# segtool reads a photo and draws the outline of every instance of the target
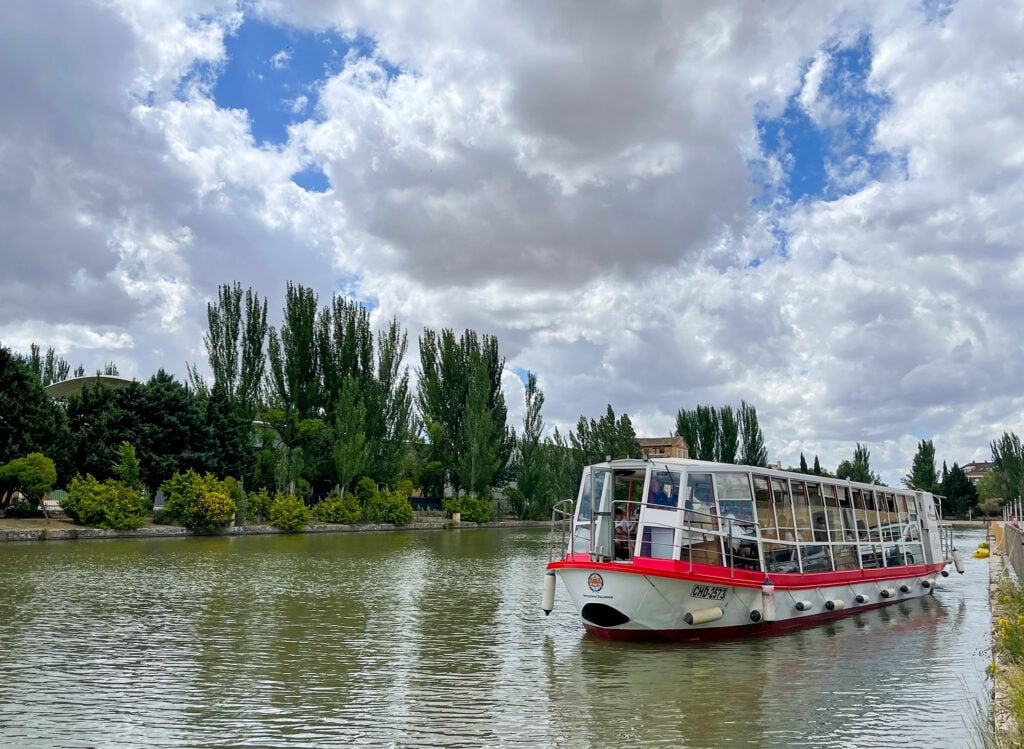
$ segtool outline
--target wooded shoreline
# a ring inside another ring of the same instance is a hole
[[[227,526],[216,531],[196,531],[182,526],[154,524],[131,530],[112,530],[74,525],[65,521],[38,519],[33,518],[17,527],[18,521],[0,520],[0,542],[32,542],[36,541],[205,536],[290,535],[287,531],[268,525]],[[389,524],[352,524],[311,523],[297,533],[340,533],[427,530],[431,531],[461,529],[529,527],[550,527],[552,521],[503,520],[484,523],[456,522],[442,518],[431,521],[419,521],[401,526]]]

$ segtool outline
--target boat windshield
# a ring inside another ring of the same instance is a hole
[[[668,507],[678,507],[679,489],[681,481],[681,475],[679,471],[665,467],[652,470],[645,497],[648,505]]]

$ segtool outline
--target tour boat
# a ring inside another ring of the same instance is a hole
[[[700,640],[768,634],[930,594],[951,563],[962,573],[961,555],[952,547],[952,527],[941,524],[937,498],[927,492],[757,467],[681,459],[620,459],[585,467],[576,500],[565,500],[555,511],[562,519],[553,530],[559,557],[547,564],[543,608],[547,614],[553,609],[556,576],[562,580],[587,630],[606,638]]]

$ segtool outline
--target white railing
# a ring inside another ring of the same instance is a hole
[[[1003,523],[1006,556],[1010,563],[1018,580],[1024,580],[1021,573],[1024,573],[1024,530],[1016,526],[1009,523]]]

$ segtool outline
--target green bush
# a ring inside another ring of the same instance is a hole
[[[248,495],[248,518],[256,520],[265,521],[269,516],[269,511],[271,502],[271,498],[266,487],[262,487],[258,492],[253,492]]]
[[[315,516],[323,522],[346,524],[354,524],[359,522],[360,516],[359,502],[354,494],[333,491],[313,508]]]
[[[249,516],[249,503],[248,496],[239,481],[233,477],[227,476],[221,483],[223,490],[234,503],[235,507],[234,517],[236,525],[242,524]]]
[[[309,520],[309,510],[305,504],[294,495],[279,495],[271,502],[269,510],[269,521],[272,526],[290,532],[297,532],[305,528]]]
[[[391,492],[385,491],[377,492],[367,503],[363,510],[364,519],[369,522],[390,523],[396,526],[406,525],[412,522],[414,515],[412,507],[406,494],[396,490]]]
[[[532,509],[524,493],[518,487],[509,487],[505,489],[505,494],[512,509],[517,518],[522,519],[529,519]]]
[[[211,473],[201,476],[191,469],[183,474],[175,474],[161,485],[161,489],[167,497],[165,508],[166,513],[186,527],[198,530],[211,530],[225,526],[231,521],[237,509],[235,502],[230,496],[233,487],[224,481],[217,480]]]
[[[443,504],[444,509],[451,515],[457,512],[461,513],[461,519],[468,522],[485,523],[491,521],[491,509],[489,503],[475,496],[466,495],[445,500]]]
[[[105,519],[99,523],[99,527],[121,530],[135,529],[141,526],[147,512],[146,502],[138,490],[115,480],[107,480],[104,485],[109,491],[105,508]]]
[[[89,474],[84,477],[76,476],[69,484],[67,497],[60,503],[63,511],[75,523],[94,526],[103,519],[104,515],[102,508],[104,491],[102,483]]]
[[[117,451],[118,458],[112,466],[112,471],[124,485],[141,492],[143,487],[140,476],[140,466],[134,446],[126,441],[122,441]]]
[[[139,492],[117,481],[110,479],[102,483],[89,474],[84,477],[78,476],[71,481],[68,490],[68,496],[61,504],[62,509],[76,523],[110,529],[125,530],[141,527],[146,512],[145,503]]]
[[[369,477],[363,477],[358,482],[356,488],[356,495],[361,507],[365,507],[377,494],[377,487],[375,482]]]

